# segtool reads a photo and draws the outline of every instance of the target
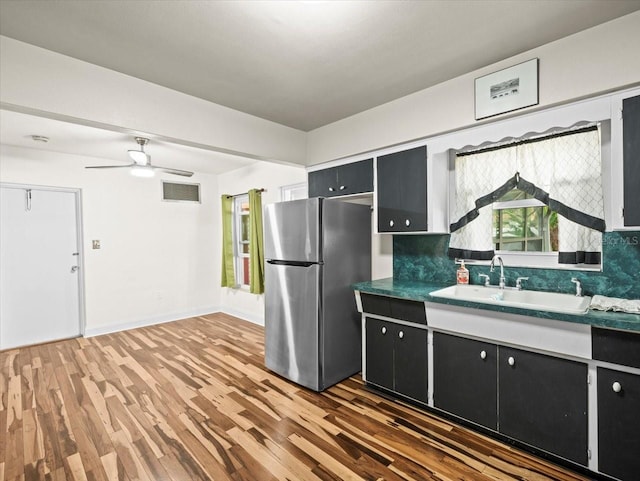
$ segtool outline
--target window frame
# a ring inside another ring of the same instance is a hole
[[[242,238],[243,217],[248,217],[250,213],[250,206],[246,211],[242,210],[243,203],[249,204],[249,199],[248,194],[234,196],[233,209],[233,226],[234,264],[236,283],[239,287],[248,289],[250,280],[248,275],[245,277],[245,263],[249,263],[249,255],[250,245],[249,234],[247,231],[247,240],[243,242]],[[247,253],[243,252],[241,246],[247,244]]]
[[[291,184],[280,186],[280,201],[286,201],[304,199],[308,198],[308,186],[307,182],[300,182],[302,183]]]
[[[547,207],[544,203],[534,198],[526,198],[504,201],[498,201],[493,203],[492,208],[494,215],[498,210],[500,218],[500,222],[502,222],[502,211],[509,209],[524,209],[523,224],[524,236],[516,238],[510,239],[511,242],[524,242],[525,244],[530,241],[542,241],[543,250],[546,244],[545,240],[545,236],[541,235],[537,237],[527,236],[527,209],[536,208],[542,208]],[[526,250],[522,251],[502,249],[495,249],[495,251],[501,255],[507,253],[532,254],[546,254],[557,255],[558,251],[547,250],[533,251]],[[504,236],[499,236],[499,243],[504,244]],[[544,217],[541,212],[542,220]],[[494,236],[494,244],[496,239]]]

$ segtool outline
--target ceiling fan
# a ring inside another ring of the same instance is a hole
[[[133,163],[125,165],[93,166],[87,166],[84,168],[93,169],[128,168],[130,168],[132,175],[140,177],[152,177],[156,170],[167,173],[177,175],[188,177],[192,176],[193,172],[183,170],[151,165],[150,155],[143,150],[149,141],[149,139],[141,137],[134,137],[139,146],[139,150],[128,150],[128,154]]]

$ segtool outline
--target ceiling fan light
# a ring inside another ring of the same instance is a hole
[[[148,166],[142,165],[136,165],[131,168],[131,175],[138,177],[143,177],[148,178],[153,177],[155,173],[152,167],[147,165]]]
[[[136,164],[143,165],[147,165],[149,162],[149,156],[144,151],[138,150],[128,150],[128,154],[132,161],[133,160]]]

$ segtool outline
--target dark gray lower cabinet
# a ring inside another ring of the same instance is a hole
[[[433,357],[434,361],[434,406],[448,412],[501,433],[514,439],[583,465],[588,465],[587,364],[436,332],[434,336]]]
[[[391,332],[394,327],[393,323],[372,318],[366,318],[366,375],[367,381],[388,389],[394,390],[394,379],[393,375],[394,369],[394,337]]]
[[[597,388],[598,396],[598,421],[599,471],[626,481],[636,480],[640,478],[640,376],[604,368],[597,368],[598,384]]]
[[[497,348],[495,344],[478,341],[436,332],[433,341],[434,385],[434,405],[438,408],[494,430],[497,429]]]
[[[508,436],[580,464],[586,466],[588,461],[587,416],[587,364],[500,346],[498,366],[498,431]]]
[[[426,403],[428,399],[427,344],[427,330],[367,317],[366,322],[366,381],[372,383],[419,401]]]

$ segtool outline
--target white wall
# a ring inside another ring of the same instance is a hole
[[[84,165],[101,165],[105,160],[2,145],[0,149],[0,182],[6,182],[82,189],[84,266],[86,313],[86,334],[90,335],[218,311],[220,303],[220,278],[219,203],[217,176],[196,173],[190,180],[201,185],[202,204],[161,202],[161,179],[185,181],[166,174],[151,179],[135,178],[123,169],[98,171],[84,169]],[[92,239],[101,240],[101,250],[91,250]]]
[[[540,105],[509,115],[512,116],[635,84],[640,80],[640,11],[529,51],[427,89],[418,92],[309,132],[307,140],[307,164],[312,165],[462,128],[479,123],[474,120],[474,79],[532,58],[539,58],[539,81]]]
[[[258,162],[246,167],[227,173],[218,175],[218,188],[220,195],[225,194],[233,195],[246,192],[252,188],[262,188],[267,189],[262,195],[262,205],[280,201],[280,186],[306,182],[307,178],[306,172],[303,167],[281,165],[262,162]],[[222,311],[251,321],[260,324],[264,324],[264,296],[249,293],[248,288],[221,288],[221,298],[220,303]],[[221,283],[219,268],[216,277],[217,286]],[[216,207],[220,211],[220,201],[218,197]],[[218,245],[221,241],[221,233],[218,233]],[[220,252],[216,252],[217,257],[221,257]]]
[[[259,159],[304,163],[306,136],[304,132],[253,116],[101,67],[6,37],[0,36],[0,98],[4,108],[121,131],[142,133],[167,140],[177,140],[187,144]]]

